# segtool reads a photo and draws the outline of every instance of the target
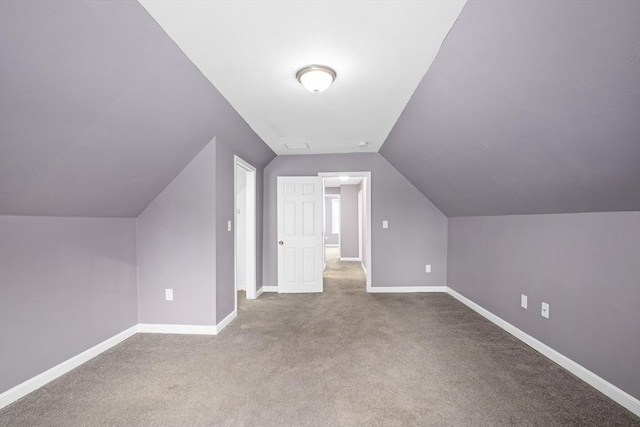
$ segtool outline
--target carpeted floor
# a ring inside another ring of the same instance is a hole
[[[0,426],[92,426],[97,425],[142,426],[379,426],[428,425],[473,426],[640,425],[640,419],[446,294],[365,294],[364,275],[358,263],[337,262],[335,255],[328,259],[324,294],[263,294],[258,300],[248,301],[241,295],[238,318],[217,336],[139,334],[1,411]]]

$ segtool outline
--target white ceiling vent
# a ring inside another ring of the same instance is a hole
[[[309,150],[310,146],[306,143],[286,143],[285,145],[288,150],[296,151],[303,150]]]

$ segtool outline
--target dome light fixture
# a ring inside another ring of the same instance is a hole
[[[336,78],[336,71],[329,67],[322,65],[309,65],[299,70],[296,74],[297,80],[308,90],[315,93],[321,92],[327,89]]]

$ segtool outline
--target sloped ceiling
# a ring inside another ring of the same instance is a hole
[[[264,166],[275,154],[262,142],[228,103],[136,1],[0,1],[0,214],[82,216],[137,216],[150,202],[215,135],[229,142],[240,141],[258,166]]]
[[[448,216],[524,214],[640,210],[640,1],[479,1],[469,0],[432,65],[379,152]]]
[[[381,149],[381,153],[448,216],[640,210],[640,1],[473,1],[467,3],[435,59]],[[0,1],[0,214],[96,216],[136,216],[215,135],[241,149],[259,166],[269,163],[274,154],[136,1]]]
[[[362,152],[377,152],[436,55],[444,39],[465,4],[465,0],[425,1],[378,0],[372,1],[301,1],[263,0],[259,1],[139,0],[158,23],[258,134],[278,155]],[[296,72],[304,66],[319,63],[333,67],[337,73],[337,79],[326,92],[315,94],[304,89],[295,78]],[[308,150],[291,150],[286,144],[304,145]],[[363,147],[358,145],[362,140],[369,143]]]

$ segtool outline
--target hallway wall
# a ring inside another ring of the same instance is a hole
[[[277,249],[276,176],[312,176],[322,172],[371,171],[372,237],[371,269],[372,287],[446,286],[447,280],[447,218],[388,162],[379,153],[366,154],[346,154],[303,156],[297,155],[277,156],[264,170],[264,230],[262,284],[269,286],[277,286]],[[382,220],[389,220],[389,229],[382,229]],[[425,264],[432,264],[432,273],[425,273]]]

